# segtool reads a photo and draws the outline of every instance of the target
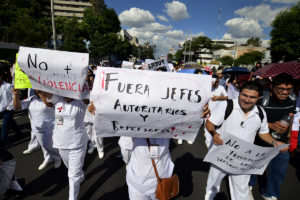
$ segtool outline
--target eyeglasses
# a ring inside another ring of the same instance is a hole
[[[285,91],[288,91],[286,92],[291,93],[293,90],[293,88],[286,88],[278,87],[276,88],[279,93],[281,93]]]

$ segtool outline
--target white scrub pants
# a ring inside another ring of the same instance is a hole
[[[55,163],[59,161],[61,158],[59,154],[58,149],[54,148],[53,147],[52,136],[52,132],[48,133],[37,133],[33,134],[35,135],[38,142],[41,147],[43,152],[44,158],[45,161],[50,162],[53,160]]]
[[[231,200],[249,200],[249,188],[248,184],[250,179],[250,175],[237,175],[229,174],[229,181],[231,197]],[[228,173],[218,168],[214,165],[212,164],[210,168],[209,174],[208,176],[206,189],[205,200],[213,200],[216,195],[219,191],[220,189],[220,185],[223,179]]]
[[[97,136],[96,132],[92,123],[86,123],[85,125],[88,136],[90,141],[91,141],[89,145],[90,145],[91,148],[96,147],[98,152],[102,152],[104,148],[103,139],[103,138]]]
[[[68,169],[69,185],[69,200],[76,200],[78,196],[81,182],[84,180],[84,173],[82,169],[84,162],[84,160],[86,153],[87,144],[85,142],[84,146],[74,149],[59,149],[59,153],[65,165]]]
[[[213,140],[212,136],[208,131],[205,126],[204,129],[204,133],[205,139],[205,143],[209,151],[212,147],[213,145]]]
[[[31,131],[31,137],[30,141],[28,145],[28,150],[32,150],[38,148],[39,144],[36,137],[35,133]]]
[[[156,199],[156,195],[155,193],[146,195],[147,194],[142,194],[136,191],[131,190],[133,189],[128,188],[129,195],[129,199],[132,200],[158,200]]]

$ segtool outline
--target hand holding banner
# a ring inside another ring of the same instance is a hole
[[[33,89],[37,89],[62,96],[78,99],[83,99],[88,98],[89,94],[89,90],[87,85],[85,82],[87,74],[88,66],[89,55],[86,53],[79,53],[60,51],[43,49],[23,47],[20,47],[17,61],[21,69],[26,73],[30,80]]]
[[[209,162],[217,166],[221,169],[229,173],[238,175],[245,174],[262,174],[265,170],[270,161],[281,151],[279,150],[289,145],[288,144],[276,147],[262,147],[252,144],[230,134],[226,134],[223,139],[223,145],[216,146],[214,145],[207,154],[204,159],[204,161]]]
[[[96,72],[94,84],[91,97],[94,101],[96,109],[96,113],[94,126],[101,137],[122,136],[156,138],[175,138],[187,140],[194,140],[201,125],[201,114],[204,106],[209,99],[211,90],[211,77],[191,74],[183,74],[163,72],[109,68],[100,67]]]

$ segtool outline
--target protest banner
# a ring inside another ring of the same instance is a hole
[[[204,162],[209,162],[215,165],[221,169],[229,173],[234,174],[257,174],[261,175],[265,170],[270,161],[278,154],[281,148],[288,146],[288,144],[277,147],[263,147],[252,144],[227,133],[223,138],[223,145],[214,145],[204,158]]]
[[[134,63],[132,62],[127,61],[123,61],[121,67],[122,68],[129,69],[133,69]]]
[[[163,59],[155,60],[151,62],[148,61],[147,63],[146,61],[147,67],[150,71],[151,70],[157,71],[159,68],[163,68],[167,70],[165,71],[171,71],[171,69],[170,69],[166,58]]]
[[[137,70],[133,70],[101,67],[97,69],[91,97],[96,109],[94,125],[97,133],[100,137],[123,136],[157,138],[175,138],[193,141],[198,132],[202,122],[201,115],[204,105],[208,102],[211,91],[211,77],[207,76],[190,74],[180,74],[168,72],[164,72]]]
[[[89,97],[89,90],[87,82],[85,82],[87,74],[88,66],[89,55],[86,53],[80,53],[61,51],[42,49],[36,48],[20,47],[17,61],[21,69],[26,73],[30,80],[33,89],[37,89],[62,96],[77,99],[84,99]]]
[[[18,54],[16,54],[15,70],[14,77],[15,75],[14,80],[14,85],[15,89],[21,89],[30,88],[32,87],[29,79],[26,74],[22,72],[18,64],[17,60]]]

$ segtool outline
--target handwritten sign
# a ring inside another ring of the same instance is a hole
[[[88,63],[89,55],[86,53],[79,53],[60,51],[43,49],[23,47],[20,47],[17,61],[21,69],[26,73],[30,80],[33,89],[36,89],[67,97],[78,99],[83,99],[88,98],[89,92],[88,86],[85,82],[87,74],[88,67]]]
[[[171,69],[170,69],[166,58],[162,59],[161,59],[146,63],[148,67],[146,67],[150,70],[152,70],[156,71],[160,68],[162,68],[168,71],[171,71]]]
[[[121,67],[127,69],[133,69],[134,63],[132,62],[127,61],[123,61]]]
[[[96,108],[95,127],[101,137],[122,136],[158,138],[177,138],[187,140],[194,140],[201,124],[201,114],[204,106],[209,100],[211,89],[211,77],[191,74],[180,74],[168,72],[164,72],[110,68],[103,68],[97,70],[91,97]]]
[[[15,70],[14,77],[15,75],[14,83],[14,87],[17,89],[31,88],[32,87],[29,79],[26,74],[22,72],[18,64],[17,60],[18,54],[16,54]]]
[[[280,146],[275,148],[269,147],[261,147],[247,142],[236,137],[232,135],[226,135],[223,139],[223,145],[216,146],[214,145],[204,158],[204,161],[212,163],[228,173],[237,174],[262,174],[271,160],[278,154],[281,148],[288,146],[288,144]]]

